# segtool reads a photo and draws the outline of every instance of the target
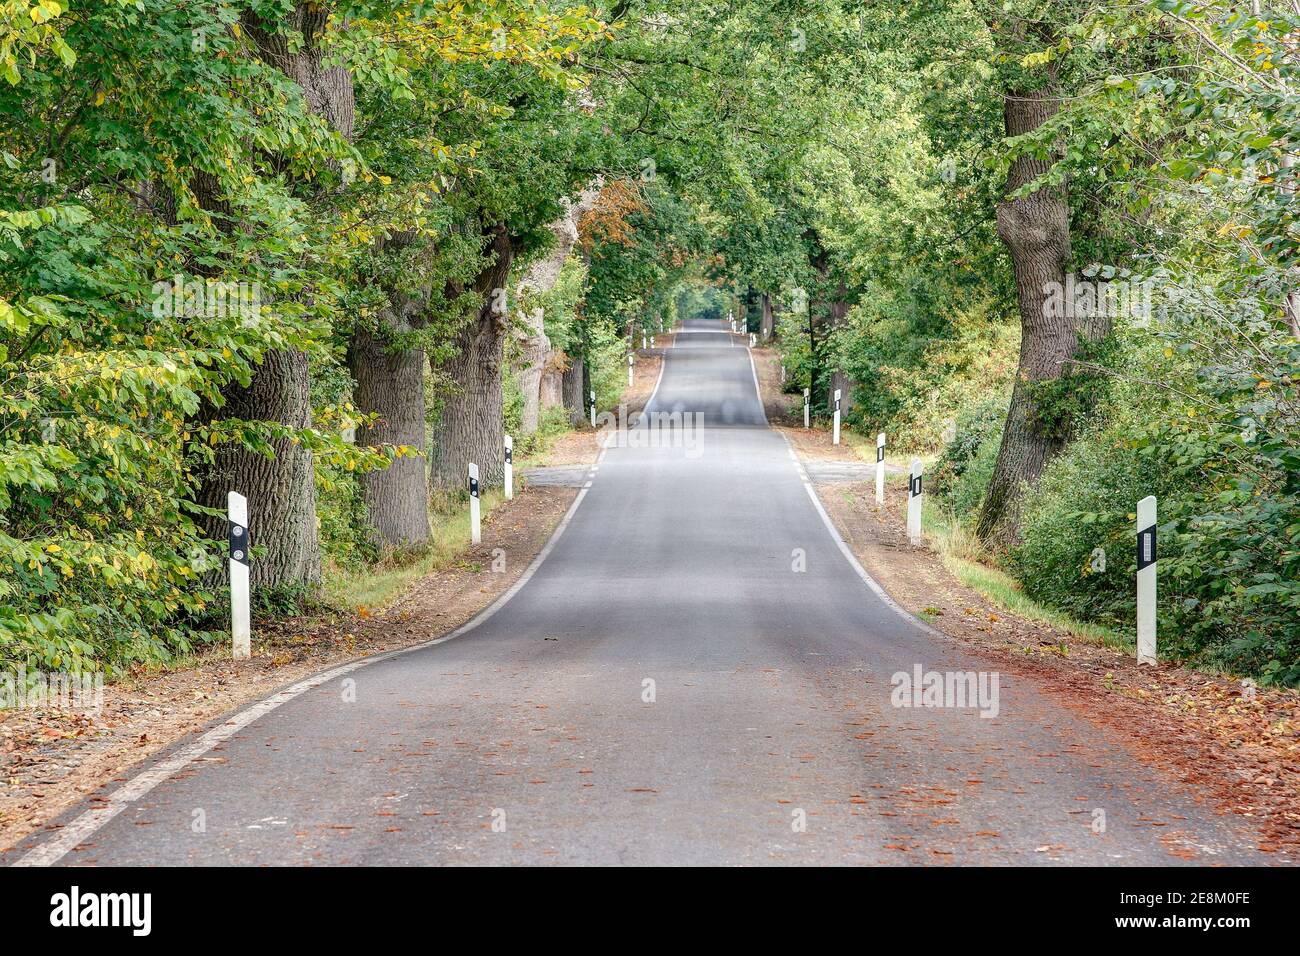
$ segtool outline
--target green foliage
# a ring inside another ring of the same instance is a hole
[[[872,288],[861,305],[852,311],[834,339],[840,365],[855,384],[849,421],[870,433],[886,429],[892,448],[925,451],[940,448],[947,423],[971,416],[972,406],[1007,405],[1018,342],[1017,330],[984,299],[946,311],[898,294],[877,293]]]
[[[987,398],[959,411],[955,423],[954,437],[944,447],[930,471],[931,488],[952,514],[968,517],[977,513],[992,474],[1006,415],[1006,402],[993,398]]]
[[[1030,427],[1039,434],[1057,441],[1066,441],[1072,438],[1081,424],[1104,397],[1109,378],[1107,372],[1113,365],[1115,351],[1113,339],[1108,338],[1094,342],[1082,341],[1076,353],[1076,362],[1068,367],[1056,378],[1027,382],[1026,387],[1032,399]]]
[[[548,227],[584,189],[601,193],[580,224],[580,244],[547,293],[515,295],[512,315],[540,308],[552,347],[585,365],[601,407],[612,407],[624,388],[626,336],[681,318],[723,318],[765,292],[776,305],[779,344],[793,390],[809,386],[820,411],[834,372],[854,382],[847,421],[870,433],[884,429],[894,451],[939,451],[932,486],[956,515],[974,515],[991,473],[1021,343],[1014,286],[995,216],[1009,162],[1022,154],[1045,162],[1039,181],[1069,191],[1073,271],[1128,269],[1178,295],[1146,328],[1120,315],[1113,334],[1077,356],[1061,378],[1033,385],[1038,431],[1070,444],[1030,499],[1011,566],[1039,600],[1121,629],[1131,620],[1132,505],[1149,492],[1161,496],[1164,649],[1287,684],[1300,682],[1299,357],[1284,308],[1299,248],[1293,132],[1300,123],[1293,44],[1300,16],[1280,7],[1257,19],[1226,5],[1170,0],[1134,7],[1034,0],[931,4],[663,2],[603,11],[560,0],[472,0],[411,6],[362,2],[333,7],[321,43],[355,87],[356,126],[344,137],[287,74],[261,58],[250,25],[285,30],[289,5],[242,0],[215,6],[136,0],[65,9],[62,0],[0,2],[0,448],[0,662],[69,669],[164,661],[204,643],[219,625],[223,542],[208,540],[196,500],[201,474],[223,442],[270,454],[273,438],[298,442],[315,453],[321,548],[335,573],[357,573],[375,558],[357,476],[399,452],[347,443],[357,424],[346,352],[356,329],[380,330],[394,348],[422,348],[436,370],[483,299],[484,232],[504,226],[516,258],[509,288],[551,240]],[[249,382],[269,350],[305,351],[312,371],[312,428],[222,418],[227,392]],[[1062,109],[1027,135],[1003,137],[1004,96],[1054,86]],[[206,295],[233,282],[258,290],[256,315],[206,308]],[[523,400],[505,355],[502,416],[514,432]],[[265,613],[289,613],[304,594],[263,594]],[[426,381],[427,406],[435,416],[448,381],[436,371]],[[564,427],[552,411],[521,456]],[[162,304],[173,287],[192,290],[170,309]],[[1092,570],[1093,549],[1106,549],[1107,571]]]

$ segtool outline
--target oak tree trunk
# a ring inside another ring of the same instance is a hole
[[[775,336],[775,322],[771,296],[765,292],[760,295],[760,307],[761,311],[760,324],[760,339],[765,342],[769,341]]]
[[[537,308],[528,315],[526,322],[528,333],[522,345],[519,366],[516,372],[517,379],[522,395],[520,433],[525,436],[532,435],[537,431],[541,404],[541,391],[542,381],[551,353],[551,343],[544,330],[544,314],[542,308]]]
[[[198,500],[209,506],[225,509],[227,492],[235,490],[247,496],[252,545],[266,550],[250,563],[250,577],[255,588],[316,588],[320,580],[320,559],[315,504],[314,468],[311,451],[287,439],[276,439],[274,458],[232,443],[218,447],[214,465],[203,477]],[[310,110],[323,117],[345,137],[351,137],[354,120],[354,100],[350,73],[339,65],[326,67],[320,41],[330,14],[329,4],[302,1],[292,8],[281,23],[267,23],[246,11],[242,24],[254,42],[259,58],[280,70],[299,85]],[[301,430],[311,425],[308,358],[301,351],[274,351],[266,353],[247,387],[233,384],[222,392],[225,402],[219,413],[222,418],[274,422]],[[209,519],[207,531],[214,537],[225,538],[225,520]],[[210,408],[204,413],[215,416],[219,412]]]
[[[1065,361],[1075,356],[1079,337],[1072,309],[1047,309],[1048,294],[1065,286],[1065,266],[1071,253],[1069,211],[1064,187],[1046,187],[1016,199],[1009,196],[1049,170],[1052,161],[1024,155],[1015,158],[1009,172],[1005,197],[996,209],[997,232],[1011,254],[1022,333],[1018,370],[999,452],[976,530],[982,539],[1006,547],[1017,540],[1024,491],[1036,483],[1046,463],[1063,448],[1065,439],[1059,430],[1044,426],[1044,411],[1034,393],[1041,383],[1062,377]],[[1007,136],[1017,136],[1036,129],[1059,110],[1055,85],[1045,89],[1008,95],[1003,109]]]
[[[361,327],[352,335],[347,360],[355,381],[354,401],[359,410],[379,416],[372,424],[358,428],[357,444],[376,445],[380,444],[403,445],[417,450],[419,455],[395,459],[387,468],[363,474],[360,480],[370,524],[378,543],[385,548],[417,547],[428,542],[430,535],[424,383],[426,356],[422,349],[394,348],[384,335]]]
[[[250,562],[250,578],[253,588],[314,587],[320,580],[320,558],[316,525],[314,472],[311,452],[287,438],[272,439],[274,457],[250,450],[237,443],[223,443],[215,448],[215,461],[205,475],[198,497],[201,504],[226,511],[228,491],[237,491],[248,498],[250,536],[253,547],[266,550]],[[234,387],[224,390],[225,405],[220,409],[205,408],[204,416],[210,421],[215,418],[273,422],[298,430],[310,426],[309,375],[306,354],[296,351],[273,351],[266,353],[248,387]],[[225,519],[209,520],[208,532],[215,538],[226,538]]]
[[[563,404],[563,394],[562,390],[563,374],[562,368],[566,358],[563,353],[552,353],[547,366],[543,371],[539,392],[539,405],[542,413]]]
[[[516,369],[517,379],[522,393],[521,434],[530,435],[536,432],[541,409],[558,404],[559,394],[558,370],[550,341],[545,332],[545,314],[538,308],[529,311],[525,319],[527,331],[524,336]],[[597,185],[582,192],[574,202],[567,203],[564,213],[548,226],[554,242],[544,255],[530,265],[518,285],[518,293],[545,294],[553,289],[579,237],[578,223],[581,217],[594,203],[600,191]],[[543,395],[548,379],[552,379],[547,397]]]
[[[472,285],[479,305],[471,318],[455,337],[453,355],[438,366],[450,382],[451,392],[444,398],[431,455],[433,484],[445,489],[466,487],[469,463],[477,464],[481,486],[500,484],[503,479],[503,419],[502,380],[503,347],[508,325],[508,315],[495,309],[499,297],[493,291],[505,288],[513,256],[513,244],[505,225],[492,226],[485,238],[490,261]]]
[[[569,366],[562,374],[562,384],[563,402],[571,424],[575,426],[581,424],[587,417],[585,379],[585,364],[583,358],[573,358]]]

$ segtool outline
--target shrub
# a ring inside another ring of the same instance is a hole
[[[964,409],[957,415],[954,438],[946,444],[931,470],[931,484],[935,493],[954,514],[965,518],[973,514],[980,505],[989,482],[1001,439],[1002,426],[1006,415],[1006,403],[996,398],[988,398]]]

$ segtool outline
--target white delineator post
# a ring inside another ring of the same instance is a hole
[[[590,417],[591,425],[594,429],[596,426],[596,402],[595,391],[591,390],[589,398],[590,408]]]
[[[877,504],[884,504],[885,473],[885,456],[886,438],[885,433],[881,432],[877,435],[876,457],[875,496]]]
[[[628,386],[631,387],[634,385],[634,372],[633,368],[634,364],[634,356],[630,354],[628,356]]]
[[[919,546],[923,543],[922,530],[923,484],[923,471],[922,462],[918,459],[913,459],[910,466],[909,475],[909,494],[907,510],[907,531],[910,543],[915,546]]]
[[[228,508],[230,555],[229,563],[232,629],[232,657],[236,660],[248,659],[251,655],[251,640],[249,542],[247,499],[241,494],[231,491],[228,495]]]
[[[1157,498],[1149,496],[1138,502],[1136,519],[1137,539],[1137,567],[1136,580],[1137,602],[1136,613],[1137,635],[1137,660],[1139,664],[1155,665],[1157,661],[1157,546],[1156,535],[1157,513]]]
[[[481,544],[481,527],[479,474],[477,464],[469,463],[468,470],[470,498],[471,544],[476,545]]]
[[[810,389],[805,388],[804,393],[803,416],[804,428],[807,429],[810,427]]]
[[[505,497],[508,501],[513,498],[513,441],[511,436],[507,435],[504,438],[504,491]]]
[[[756,346],[756,334],[750,333],[749,337],[750,341],[750,347],[752,348]]]
[[[833,444],[837,446],[840,442],[841,394],[841,389],[836,389],[833,396],[834,404],[833,433]]]

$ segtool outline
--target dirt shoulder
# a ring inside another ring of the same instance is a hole
[[[224,647],[171,669],[139,674],[104,687],[102,708],[94,715],[53,710],[0,710],[0,850],[8,848],[102,786],[130,775],[132,768],[226,714],[318,672],[355,659],[419,644],[455,630],[493,602],[517,580],[543,547],[578,493],[574,488],[526,485],[512,501],[500,503],[484,520],[482,545],[467,548],[448,566],[421,578],[381,613],[361,609],[255,623],[253,658],[237,664],[227,658]],[[662,365],[662,350],[673,345],[673,332],[657,336],[654,349],[638,351],[634,385],[620,397],[631,413],[642,409],[654,390]],[[600,432],[583,427],[560,436],[541,458],[545,466],[589,465],[600,452]],[[500,549],[505,561],[494,561]]]
[[[382,613],[342,612],[256,623],[252,659],[237,664],[215,649],[210,657],[170,670],[139,675],[104,687],[102,708],[96,715],[48,710],[0,710],[0,850],[13,845],[103,785],[126,777],[133,767],[226,714],[322,670],[350,660],[422,643],[455,629],[489,605],[520,577],[549,538],[577,494],[572,488],[538,487],[523,490],[511,501],[502,503],[485,519],[481,547],[467,547],[450,566],[422,578]]]
[[[594,462],[601,448],[601,431],[584,426],[564,434],[537,459],[520,463],[527,468],[553,468],[586,465]],[[644,408],[654,390],[662,369],[664,349],[671,348],[675,340],[675,332],[656,335],[654,348],[637,351],[634,369],[634,386],[625,389],[620,399],[620,404],[626,405],[629,414],[638,412]]]
[[[775,428],[802,426],[802,401],[799,395],[787,394],[782,391],[779,354],[775,349],[759,347],[751,350],[756,372],[759,380],[765,413],[769,423]]]
[[[899,604],[957,642],[992,659],[1003,672],[1033,681],[1041,692],[1111,734],[1112,738],[1137,758],[1211,798],[1220,811],[1246,817],[1260,833],[1259,849],[1277,854],[1278,862],[1300,862],[1300,693],[1253,687],[1236,678],[1198,671],[1164,661],[1157,667],[1139,667],[1132,655],[1083,640],[1069,632],[1014,614],[959,581],[932,548],[910,546],[905,532],[905,477],[891,474],[885,506],[876,506],[873,482],[818,484],[816,490],[832,520],[864,568]],[[852,448],[832,446],[825,429],[806,430],[778,424],[805,463],[859,459]],[[770,371],[776,360],[764,358],[768,373],[759,372],[767,405],[779,400],[779,373]]]

